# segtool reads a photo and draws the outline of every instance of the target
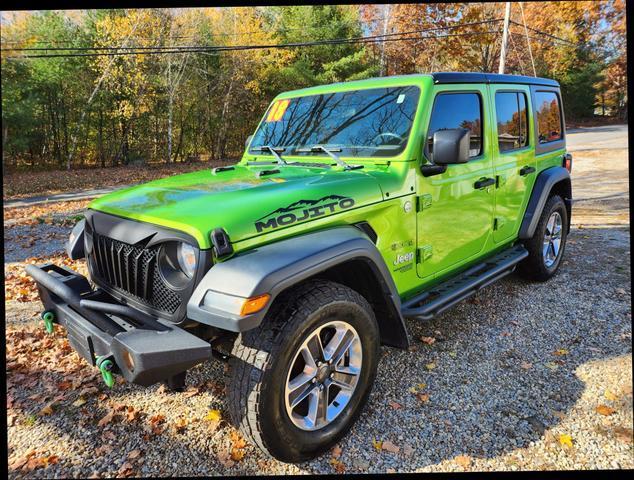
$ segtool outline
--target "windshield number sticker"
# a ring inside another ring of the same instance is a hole
[[[405,95],[404,94],[400,94],[397,99],[396,103],[399,104],[400,104],[404,101],[405,97]]]
[[[281,120],[291,100],[287,99],[285,100],[280,100],[276,101],[269,112],[267,116],[266,122],[276,122]]]

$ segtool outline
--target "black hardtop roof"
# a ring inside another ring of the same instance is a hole
[[[559,87],[559,83],[555,80],[539,77],[533,77],[517,75],[495,74],[489,73],[467,72],[440,72],[431,74],[436,84],[469,83],[481,83],[498,84],[503,83],[526,84],[538,85],[555,87]]]

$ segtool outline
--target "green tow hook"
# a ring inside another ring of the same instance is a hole
[[[55,318],[55,315],[53,311],[49,310],[43,312],[41,316],[44,321],[45,328],[47,332],[47,333],[52,334],[54,330],[53,322]]]
[[[101,357],[97,357],[96,364],[100,371],[105,384],[110,388],[114,387],[115,380],[113,375],[111,371],[114,365],[112,361],[108,358],[104,356],[99,356]]]

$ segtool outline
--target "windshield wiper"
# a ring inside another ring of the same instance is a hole
[[[267,145],[263,145],[263,146],[251,148],[254,150],[263,152],[267,151],[271,153],[276,159],[278,164],[283,165],[287,165],[287,162],[280,156],[278,152],[284,152],[286,149],[282,147],[274,147]]]
[[[322,145],[314,145],[311,147],[298,149],[295,151],[302,152],[318,152],[322,151],[332,158],[339,166],[346,170],[356,169],[363,168],[363,165],[350,165],[345,162],[337,155],[333,152],[340,152],[343,150],[340,148],[328,148]]]

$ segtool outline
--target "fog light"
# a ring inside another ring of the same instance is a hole
[[[259,311],[266,306],[267,303],[270,298],[270,294],[264,294],[259,296],[251,298],[245,300],[240,311],[240,315],[243,316],[258,312]]]
[[[123,358],[125,365],[128,369],[129,371],[133,372],[135,367],[134,360],[133,356],[131,355],[129,351],[125,350],[123,352]]]

